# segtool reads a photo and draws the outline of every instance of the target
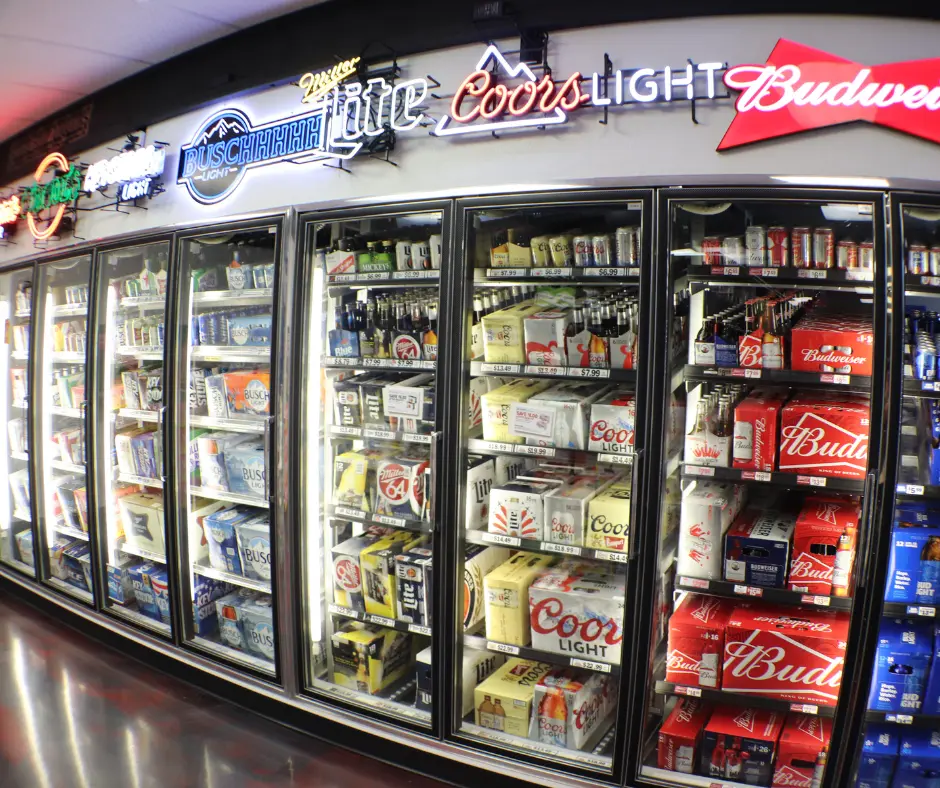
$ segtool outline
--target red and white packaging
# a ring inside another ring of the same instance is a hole
[[[549,744],[575,750],[583,749],[602,725],[607,721],[617,704],[617,682],[609,676],[566,668],[556,668],[541,678],[536,686],[532,705],[533,711],[530,727],[530,738]]]
[[[721,684],[721,663],[723,658],[725,627],[735,607],[735,603],[729,600],[688,593],[669,619],[667,655],[665,680],[672,683],[695,687],[719,688]]]
[[[709,580],[722,580],[723,536],[738,513],[744,501],[744,487],[702,482],[697,482],[685,490],[682,501],[676,572],[680,576]]]
[[[722,672],[722,690],[742,693],[753,696],[828,706],[836,705],[841,683],[849,620],[846,613],[763,606],[737,607],[729,619],[725,633],[725,656]]]
[[[840,536],[848,529],[857,529],[860,515],[859,503],[854,499],[831,496],[811,496],[805,500],[794,529],[792,553],[788,584],[788,589],[815,595],[828,596],[832,594],[833,573]]]
[[[695,773],[699,758],[699,749],[703,730],[712,712],[711,705],[695,698],[680,698],[664,721],[658,734],[657,768],[689,774]]]
[[[725,778],[732,782],[766,786],[770,782],[777,743],[783,723],[782,713],[761,709],[724,706],[715,709],[705,728],[702,742],[698,773],[708,777]]]
[[[734,411],[733,454],[733,468],[766,472],[773,471],[776,461],[778,425],[779,416],[783,406],[783,399],[773,396],[763,396],[752,394],[739,402]]]
[[[612,391],[591,404],[588,451],[613,454],[633,454],[635,437],[636,405],[634,393],[625,391]]]
[[[873,365],[873,330],[871,316],[826,314],[819,310],[812,310],[792,327],[790,343],[791,369],[795,371],[860,375],[872,375]]]
[[[805,475],[855,479],[864,479],[867,466],[870,423],[870,407],[867,401],[849,397],[837,399],[799,395],[785,405],[781,413],[781,441],[778,465],[780,471]]]
[[[832,720],[814,715],[789,714],[779,740],[772,784],[772,788],[812,788],[814,772],[822,750],[828,747],[831,736]]]

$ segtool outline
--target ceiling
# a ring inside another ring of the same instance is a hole
[[[40,0],[0,0],[0,142],[52,113],[108,85],[203,44],[264,21],[325,0]]]

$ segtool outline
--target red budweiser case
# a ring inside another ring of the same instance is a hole
[[[690,774],[694,772],[698,761],[700,743],[703,730],[712,712],[711,705],[696,698],[680,698],[662,725],[658,734],[658,745],[657,762],[658,768]]]
[[[733,467],[744,470],[762,471],[766,472],[773,471],[776,459],[778,423],[780,412],[783,406],[783,400],[778,397],[756,396],[752,394],[740,402],[734,409]]]
[[[750,785],[770,785],[777,742],[783,725],[783,713],[759,709],[735,707],[717,707],[706,726],[703,737],[698,771],[703,776],[721,778]]]
[[[831,735],[831,720],[813,715],[797,714],[789,714],[779,740],[772,785],[773,788],[812,788],[814,771],[821,751],[828,746]]]
[[[795,371],[860,375],[872,375],[873,361],[873,332],[871,318],[866,316],[821,314],[814,312],[801,319],[792,327],[790,343],[791,369]]]
[[[724,628],[736,604],[729,600],[688,593],[669,620],[666,672],[665,681],[688,686],[718,688],[721,684],[721,656],[724,650]]]
[[[736,607],[726,627],[721,689],[750,695],[827,706],[836,705],[841,681],[849,619],[846,613],[788,609],[770,606]]]
[[[792,555],[788,583],[788,589],[815,595],[829,596],[832,592],[833,573],[839,538],[847,528],[857,528],[860,514],[858,500],[827,495],[810,496],[805,500],[794,529]]]
[[[870,416],[870,405],[850,398],[835,400],[801,395],[790,401],[781,411],[781,442],[778,466],[780,471],[813,476],[826,476],[839,478],[864,479],[867,463]]]

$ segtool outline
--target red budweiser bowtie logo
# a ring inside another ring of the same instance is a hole
[[[784,39],[779,39],[765,65],[739,65],[726,70],[723,81],[730,89],[742,91],[736,102],[737,113],[718,147],[722,150],[758,141],[823,127],[862,121],[884,126],[940,143],[940,58],[866,66]]]

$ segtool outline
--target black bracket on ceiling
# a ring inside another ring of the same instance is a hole
[[[608,83],[609,79],[613,74],[613,65],[608,53],[604,52],[603,85],[603,97],[609,97],[609,87]],[[602,125],[608,125],[609,111],[609,103],[604,103],[603,118],[598,122]]]

